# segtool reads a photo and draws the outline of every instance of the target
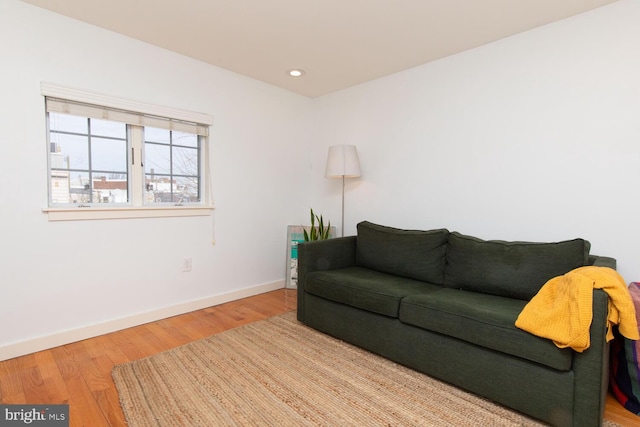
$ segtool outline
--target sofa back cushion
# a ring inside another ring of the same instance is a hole
[[[449,233],[447,229],[428,230],[430,231],[405,230],[379,225],[365,221],[357,224],[356,265],[392,275],[443,285],[446,248]]]
[[[566,273],[574,269],[588,264],[590,243],[583,239],[577,239],[553,243],[511,242],[496,240],[485,241],[474,237],[463,235],[457,232],[451,232],[449,238],[446,259],[444,286],[449,287],[526,300],[530,300],[549,279]]]

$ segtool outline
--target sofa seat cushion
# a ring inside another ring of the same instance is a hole
[[[572,353],[570,349],[560,349],[549,340],[532,335],[515,327],[516,318],[525,305],[527,301],[455,289],[444,288],[428,294],[406,296],[402,301],[399,318],[402,322],[446,335],[452,336],[478,345],[525,359],[559,370],[570,370],[572,365]]]
[[[454,288],[526,300],[530,300],[549,279],[562,275],[574,269],[588,264],[590,245],[585,239],[578,239],[549,243],[485,240],[452,232],[449,237],[446,259],[444,286]]]
[[[383,226],[364,221],[357,225],[356,265],[385,273],[441,285],[444,277],[445,256],[449,232],[445,229],[423,231],[419,230],[406,230]]]
[[[391,317],[398,318],[400,302],[405,296],[418,293],[427,293],[441,288],[441,286],[391,275],[360,267],[349,267],[341,269],[325,271],[317,271],[308,273],[304,287],[305,292],[330,300]]]

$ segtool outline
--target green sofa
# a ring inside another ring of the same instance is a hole
[[[514,323],[521,310],[548,279],[585,265],[617,266],[613,258],[589,255],[590,243],[582,239],[550,243],[514,242],[484,240],[443,229],[425,231],[396,229],[362,221],[357,227],[357,236],[303,243],[298,246],[298,320],[313,328],[553,425],[583,427],[602,425],[608,381],[608,361],[609,347],[605,339],[608,296],[601,290],[594,290],[590,348],[581,353],[556,347],[552,342],[516,328]]]

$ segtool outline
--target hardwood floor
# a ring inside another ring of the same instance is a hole
[[[126,426],[111,375],[112,366],[151,355],[222,331],[296,309],[296,291],[283,289],[154,322],[101,336],[0,362],[0,403],[9,404],[68,403],[70,407],[70,426],[100,427],[105,426]],[[640,425],[640,418],[627,411],[612,397],[608,396],[606,408],[606,418],[626,427]]]
[[[296,291],[283,289],[181,315],[47,350],[0,362],[0,402],[6,404],[68,403],[70,412],[70,426],[105,427],[127,426],[120,407],[117,393],[111,375],[113,366],[151,355],[229,329],[248,323],[258,321],[296,308]]]

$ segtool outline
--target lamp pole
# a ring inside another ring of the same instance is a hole
[[[345,178],[353,178],[361,176],[359,161],[356,147],[353,145],[335,145],[329,147],[327,162],[326,166],[325,177],[330,178],[342,178],[342,184],[341,225],[341,237],[344,237],[345,182]]]
[[[344,237],[344,215],[345,195],[345,177],[346,176],[342,175],[342,205],[341,203],[342,208],[342,212],[341,221],[342,219],[341,226],[341,237]]]

